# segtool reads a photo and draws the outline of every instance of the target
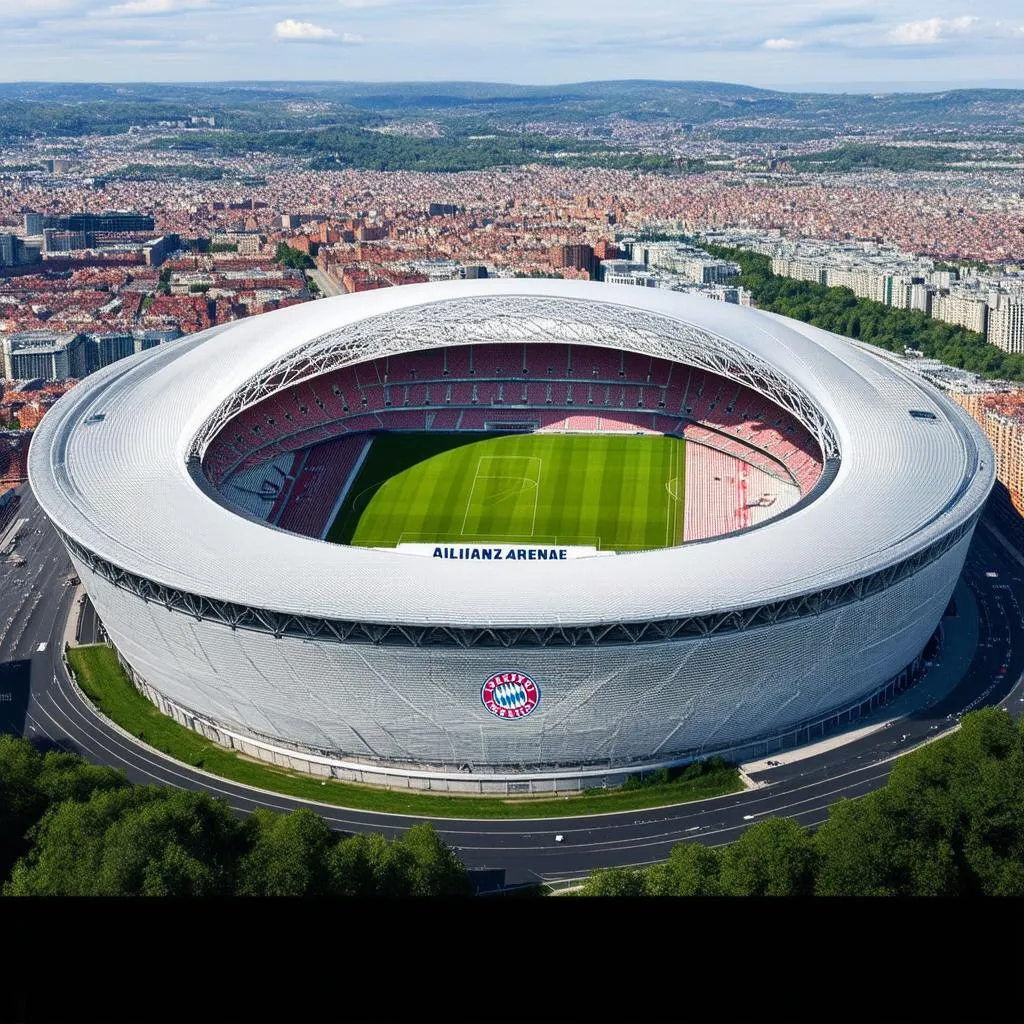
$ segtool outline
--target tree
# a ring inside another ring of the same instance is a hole
[[[6,892],[11,895],[208,895],[229,893],[233,861],[239,850],[240,827],[225,803],[205,794],[148,787],[128,786],[116,789],[95,791],[86,803],[68,801],[54,806],[36,827],[32,851],[16,865]]]
[[[30,845],[27,834],[52,805],[65,801],[85,801],[94,791],[123,788],[129,786],[123,774],[113,769],[92,766],[76,755],[54,751],[42,754],[24,739],[0,735],[0,878],[7,879],[16,861],[28,852]]]
[[[327,867],[332,895],[343,897],[368,897],[376,895],[377,885],[371,853],[370,837],[360,834],[338,841],[327,854]]]
[[[27,832],[43,813],[46,803],[36,784],[43,759],[27,742],[8,735],[0,735],[0,870],[7,879],[13,864],[28,850]]]
[[[284,266],[293,269],[310,269],[315,267],[315,261],[306,253],[291,247],[282,242],[277,245],[275,252],[275,261],[280,263]]]
[[[127,812],[156,798],[156,791],[140,787],[95,794],[85,803],[66,802],[55,806],[48,812],[33,832],[33,845],[30,853],[16,865],[5,893],[13,895],[122,895],[104,891],[99,881],[103,860],[104,838],[109,827]]]
[[[668,863],[654,866],[649,870],[647,887],[649,894],[661,896],[721,896],[721,856],[719,850],[694,843],[688,843],[673,847]]]
[[[810,894],[813,890],[815,863],[815,853],[810,835],[791,819],[773,819],[757,824],[726,849],[722,860],[721,883],[723,893],[727,895],[771,896],[792,896]]]
[[[815,840],[821,864],[816,884],[817,893],[839,895],[893,894],[897,895],[1024,894],[1024,737],[1009,715],[994,708],[966,715],[956,735],[927,746],[896,763],[886,788],[855,804],[842,802],[834,806]]]
[[[951,754],[943,781],[953,806],[948,817],[954,829],[950,837],[960,854],[961,892],[994,895],[1024,895],[1024,730],[1005,712],[991,707],[964,717],[960,730],[952,737]]]
[[[844,798],[831,806],[828,819],[816,833],[815,844],[819,857],[819,867],[815,884],[815,894],[829,896],[869,896],[892,895],[894,891],[885,869],[885,854],[891,838],[887,829],[883,830],[867,800],[855,802]]]
[[[409,894],[415,896],[467,896],[472,894],[472,887],[465,868],[448,845],[444,843],[430,823],[423,823],[408,830],[397,842],[408,855]]]
[[[366,850],[374,881],[374,895],[392,898],[412,896],[411,882],[413,854],[399,842],[388,842],[383,835],[374,833],[367,838]]]
[[[946,815],[941,800],[916,786],[903,786],[897,780],[894,794],[887,793],[888,787],[854,805],[837,803],[815,840],[821,859],[815,889],[819,895],[957,895],[960,890],[960,859],[955,841],[940,819]]]
[[[390,842],[380,833],[354,836],[337,844],[328,856],[332,893],[341,896],[369,896],[398,897],[441,895],[468,895],[471,889],[465,870],[452,851],[438,839],[430,825],[411,828],[405,837]]]
[[[249,849],[239,864],[237,891],[241,895],[274,896],[325,896],[331,891],[328,855],[335,842],[335,837],[326,822],[310,810],[302,808],[285,815],[258,808],[248,822]]]
[[[96,792],[127,788],[130,784],[121,771],[110,767],[89,764],[76,754],[54,751],[50,751],[43,757],[36,783],[39,790],[49,805],[57,804],[68,800],[79,802],[87,801]]]
[[[409,829],[401,838],[388,842],[381,834],[359,835],[339,841],[330,851],[327,858],[331,894],[338,896],[383,896],[388,897],[467,896],[472,894],[472,886],[465,868],[450,847],[441,840],[432,825],[425,823]]]
[[[244,837],[241,825],[225,802],[203,793],[162,789],[156,798],[133,809],[110,827],[105,835],[100,881],[105,891],[135,895],[201,896],[230,894],[237,860],[243,848]]]
[[[589,896],[642,896],[648,894],[646,877],[642,871],[623,868],[599,870],[590,877],[583,886],[583,894]]]

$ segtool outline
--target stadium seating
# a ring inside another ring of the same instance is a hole
[[[760,469],[744,456],[738,457],[720,449],[697,442],[687,448],[683,542],[701,540],[755,525],[783,511],[799,500],[800,494],[798,487]]]
[[[204,456],[204,470],[215,485],[224,486],[238,474],[287,454],[336,438],[381,430],[485,430],[500,422],[534,424],[538,430],[592,430],[628,433],[679,433],[778,478],[794,480],[806,494],[821,476],[822,464],[815,440],[797,420],[751,389],[701,369],[641,355],[585,346],[508,344],[460,346],[388,357],[331,372],[288,388],[239,413],[214,439]]]
[[[635,353],[622,353],[622,360],[621,364],[622,372],[621,376],[630,381],[648,381],[653,361],[652,356]]]
[[[238,469],[222,487],[222,493],[240,508],[260,519],[270,521],[274,514],[283,504],[293,480],[292,467],[297,455],[289,452],[269,462],[263,461],[252,467]]]
[[[329,528],[336,509],[340,505],[370,443],[366,436],[345,437],[310,448],[300,456],[301,462],[292,487],[283,506],[273,522],[283,530],[321,539]]]
[[[472,375],[471,361],[472,355],[472,346],[443,349],[445,366],[444,375],[452,379],[463,379]]]
[[[442,409],[434,413],[426,413],[428,418],[433,416],[433,419],[425,425],[425,429],[430,429],[438,431],[449,430],[454,430],[458,425],[459,419],[462,414],[460,410]]]
[[[742,481],[746,464],[735,457],[717,449],[695,444],[688,449],[685,485],[686,497],[684,508],[684,542],[705,539],[748,526],[749,512],[744,506]]]

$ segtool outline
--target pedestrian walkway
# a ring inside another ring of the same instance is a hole
[[[80,583],[74,587],[72,602],[69,613],[65,621],[63,642],[64,648],[81,646],[82,644],[79,639],[79,624],[84,608],[84,604],[87,598],[84,586]]]

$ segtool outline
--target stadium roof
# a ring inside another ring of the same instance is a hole
[[[926,549],[979,511],[994,482],[994,457],[982,433],[964,412],[927,385],[842,338],[783,318],[694,296],[625,286],[544,280],[487,280],[414,285],[322,300],[220,326],[105,367],[69,392],[43,420],[30,451],[29,476],[41,505],[66,535],[116,567],[186,593],[282,613],[374,623],[468,627],[581,626],[672,618],[754,607],[858,580]],[[653,351],[660,356],[706,365],[709,350],[723,352],[720,371],[751,380],[743,365],[767,367],[792,385],[793,408],[840,461],[835,478],[818,498],[756,530],[676,548],[562,562],[463,562],[336,545],[287,533],[241,516],[195,482],[187,464],[239,404],[231,396],[249,393],[253,402],[267,393],[267,366],[323,370],[397,351],[499,341],[564,341]]]

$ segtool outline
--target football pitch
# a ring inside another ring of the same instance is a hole
[[[596,546],[603,550],[624,551],[668,547],[683,542],[684,443],[681,439],[650,435],[522,434],[511,435],[384,433],[376,438],[327,535],[329,541],[382,548],[402,543],[475,543],[498,542]]]

